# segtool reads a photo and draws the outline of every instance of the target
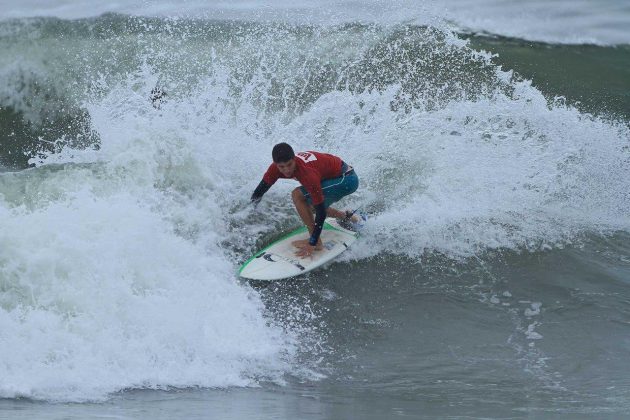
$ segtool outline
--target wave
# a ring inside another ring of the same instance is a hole
[[[263,5],[244,1],[210,4],[200,1],[175,2],[166,0],[144,4],[133,1],[123,1],[112,4],[95,5],[87,1],[73,2],[72,6],[50,2],[43,3],[36,0],[11,0],[4,15],[4,19],[19,19],[35,17],[56,17],[64,19],[80,19],[111,13],[151,17],[171,18],[268,22],[281,22],[297,24],[337,25],[351,23],[387,25],[407,24],[424,25],[449,25],[454,29],[482,34],[492,34],[541,42],[567,44],[626,45],[630,44],[627,28],[630,23],[630,9],[623,1],[615,0],[594,1],[586,0],[578,2],[563,0],[551,3],[539,0],[527,2],[488,0],[472,2],[468,0],[426,1],[421,2],[404,0],[391,1],[373,0],[360,2],[344,1],[293,2],[289,4],[281,0],[267,2]]]
[[[491,36],[467,35],[473,48],[493,52],[493,62],[507,70],[512,70],[525,80],[531,80],[533,85],[548,97],[563,97],[565,101],[583,112],[626,121],[630,121],[630,98],[625,94],[630,88],[630,46],[567,45],[533,42],[520,39]],[[599,77],[605,73],[607,78]]]
[[[163,389],[182,387],[252,386],[262,379],[282,383],[284,373],[290,372],[296,346],[295,338],[262,316],[263,308],[258,297],[232,282],[232,267],[216,252],[208,253],[174,235],[159,215],[129,191],[96,192],[99,176],[88,168],[66,168],[44,177],[58,191],[45,190],[53,202],[41,207],[10,209],[2,205],[0,209],[4,222],[0,240],[3,250],[0,262],[0,340],[3,348],[0,387],[1,398],[27,398],[51,401],[100,401],[121,390],[133,388]],[[68,191],[79,186],[71,179],[82,175],[84,181],[82,190]]]
[[[614,0],[573,2],[565,0],[550,2],[536,0],[525,3],[510,1],[485,0],[472,2],[465,0],[448,0],[448,11],[444,14],[458,29],[479,34],[490,34],[519,39],[554,44],[589,45],[612,46],[630,44],[630,37],[626,29],[630,23],[630,9],[626,2]]]
[[[437,28],[410,26],[389,28],[367,25],[326,27],[247,23],[188,21],[175,23],[167,29],[163,21],[110,16],[76,22],[42,21],[34,25],[48,42],[54,42],[57,25],[75,36],[62,51],[50,82],[53,87],[67,83],[61,72],[68,58],[79,57],[84,64],[74,91],[68,97],[90,117],[87,124],[95,135],[79,147],[63,143],[54,154],[39,149],[31,164],[121,159],[122,163],[157,159],[158,184],[185,191],[189,181],[206,173],[209,162],[221,169],[218,150],[227,161],[253,152],[257,157],[243,160],[246,169],[266,167],[265,151],[274,141],[287,140],[299,148],[318,148],[336,152],[363,170],[364,192],[361,202],[379,217],[406,221],[382,226],[383,231],[407,230],[404,223],[424,225],[426,230],[413,233],[403,243],[419,245],[416,238],[429,238],[426,248],[463,254],[487,247],[511,247],[566,240],[584,229],[623,229],[627,226],[626,199],[627,124],[582,113],[559,99],[548,99],[528,81],[496,67],[491,56],[472,49],[469,43]],[[228,184],[221,194],[231,192],[243,200],[251,186],[232,181],[254,177],[229,166],[230,176],[214,169],[204,176]],[[167,89],[166,103],[157,111],[147,99],[157,84]],[[183,150],[161,162],[162,147],[172,151],[174,141]],[[453,245],[437,245],[436,235],[453,235]],[[173,159],[184,163],[161,174]],[[30,51],[29,59],[41,60],[41,51]],[[272,220],[263,216],[263,224],[244,228],[261,229]],[[245,232],[237,230],[230,243],[236,243]],[[290,206],[282,205],[275,209],[290,215]],[[417,217],[427,220],[434,211],[436,219],[424,224]],[[127,61],[120,61],[120,51],[127,51]],[[114,121],[122,127],[111,133]],[[191,156],[180,156],[186,149]]]
[[[36,138],[57,145],[52,150],[17,141],[19,153],[26,153],[31,168],[0,175],[0,244],[0,339],[3,349],[0,396],[69,401],[103,399],[120,389],[141,388],[250,386],[269,379],[280,384],[287,375],[317,375],[317,350],[324,339],[315,331],[303,331],[269,316],[257,293],[235,281],[235,268],[267,237],[299,223],[289,199],[290,182],[279,182],[265,197],[257,213],[247,206],[249,196],[268,164],[272,144],[286,140],[297,149],[317,149],[337,154],[355,167],[361,179],[360,191],[341,205],[365,207],[372,215],[363,240],[347,256],[352,259],[392,253],[417,259],[435,252],[452,259],[475,257],[494,249],[543,249],[579,241],[580,235],[630,231],[628,126],[623,122],[596,117],[558,100],[549,100],[536,87],[493,64],[491,55],[472,49],[467,41],[437,27],[408,25],[390,27],[354,24],[330,27],[269,23],[181,21],[110,16],[73,22],[43,19],[19,28],[39,42],[8,35],[0,39],[9,52],[0,62],[5,83],[1,101],[32,131],[48,125],[62,131]],[[47,112],[60,105],[74,115],[86,137],[67,129]],[[167,94],[158,105],[150,100],[157,87]],[[42,82],[52,90],[18,89],[23,86],[41,86]],[[60,102],[46,92],[62,92]]]

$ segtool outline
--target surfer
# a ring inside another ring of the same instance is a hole
[[[280,143],[275,145],[272,151],[273,162],[269,167],[251,197],[252,202],[258,204],[262,197],[279,178],[293,178],[300,182],[301,186],[296,188],[292,192],[292,198],[298,214],[308,229],[311,237],[307,240],[299,240],[291,243],[299,250],[295,254],[300,257],[310,256],[314,251],[321,250],[323,246],[320,238],[325,218],[329,216],[339,219],[349,219],[357,221],[352,212],[339,210],[329,206],[335,202],[357,190],[359,181],[354,169],[337,156],[319,152],[309,151],[296,153],[288,143]]]

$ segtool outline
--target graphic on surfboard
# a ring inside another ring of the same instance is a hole
[[[323,249],[314,253],[311,257],[302,258],[295,256],[296,248],[292,245],[293,241],[309,238],[309,233],[304,226],[293,231],[265,247],[244,263],[239,270],[240,277],[255,280],[279,280],[297,276],[307,273],[327,263],[342,253],[358,238],[361,225],[357,224],[346,224],[335,219],[326,219],[320,238],[323,244]]]

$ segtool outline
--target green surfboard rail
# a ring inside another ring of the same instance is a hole
[[[238,274],[240,274],[250,262],[262,254],[268,249],[276,244],[285,240],[293,236],[306,232],[307,230],[306,225],[296,229],[279,238],[266,246],[257,252],[243,264],[238,271]],[[333,230],[342,231],[329,224],[325,222],[324,225],[323,230]]]

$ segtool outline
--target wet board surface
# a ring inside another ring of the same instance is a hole
[[[240,277],[255,280],[280,280],[297,276],[307,273],[329,262],[346,250],[358,237],[358,232],[342,227],[335,219],[325,222],[320,238],[323,244],[324,249],[313,253],[310,257],[302,258],[295,256],[297,248],[292,245],[293,241],[310,238],[306,227],[299,228],[291,232],[262,249],[242,265],[239,272]]]

